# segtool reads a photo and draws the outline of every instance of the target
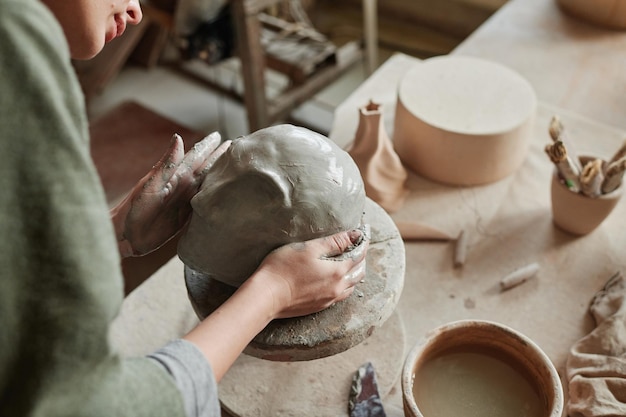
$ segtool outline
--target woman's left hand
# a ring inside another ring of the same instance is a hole
[[[188,221],[192,211],[190,200],[197,193],[208,170],[213,164],[226,150],[231,142],[227,141],[220,145],[221,138],[218,132],[214,132],[195,144],[189,152],[185,155],[183,140],[178,134],[174,135],[169,149],[152,169],[135,186],[123,201],[110,211],[118,242],[121,257],[140,256],[156,250],[177,234]]]

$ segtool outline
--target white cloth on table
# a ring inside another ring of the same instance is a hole
[[[618,273],[612,277],[601,291],[596,294],[591,303],[589,310],[596,323],[596,328],[573,345],[570,351],[566,365],[567,377],[569,384],[569,398],[567,410],[570,417],[626,416],[626,284],[622,275]]]

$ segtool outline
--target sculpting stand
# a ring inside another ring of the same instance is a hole
[[[353,293],[349,298],[320,312],[306,316],[272,321],[266,328],[253,339],[244,352],[253,356],[274,361],[306,361],[338,354],[355,346],[367,338],[390,317],[396,306],[403,288],[405,269],[405,254],[403,241],[394,223],[387,213],[374,201],[366,199],[364,221],[371,226],[371,237],[366,266],[366,276],[363,282],[357,284]],[[185,271],[185,280],[192,306],[200,318],[208,316],[234,292],[235,288],[213,279],[186,266]]]
[[[254,339],[220,382],[219,391],[223,409],[234,416],[247,417],[309,415],[308,410],[319,416],[333,416],[347,415],[347,401],[353,374],[364,362],[371,361],[376,371],[380,394],[384,398],[399,378],[404,358],[405,334],[401,319],[394,311],[403,288],[405,269],[405,254],[403,241],[394,223],[387,213],[369,198],[366,203],[364,221],[371,227],[371,239],[367,256],[366,277],[349,298],[321,312],[302,317],[273,321]],[[235,289],[185,267],[185,278],[192,304],[200,317],[209,314],[229,297]]]

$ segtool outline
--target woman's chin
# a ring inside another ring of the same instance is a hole
[[[105,45],[105,41],[101,42],[95,42],[88,45],[86,43],[79,48],[71,48],[71,55],[73,59],[78,60],[87,60],[91,59],[101,52]]]

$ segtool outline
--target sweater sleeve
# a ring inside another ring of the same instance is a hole
[[[186,412],[189,417],[211,417],[220,415],[217,385],[210,365],[197,347],[187,341],[180,339],[172,342],[149,356],[167,370],[173,378],[183,397]]]
[[[90,156],[87,118],[80,87],[71,64],[68,45],[56,19],[40,0],[0,0],[0,190],[0,329],[0,416],[154,416],[185,417],[185,403],[175,380],[180,372],[169,373],[152,358],[121,358],[109,344],[109,328],[123,301],[123,280],[115,237],[101,183]],[[181,360],[190,371],[194,362]],[[193,382],[197,388],[206,384]]]

